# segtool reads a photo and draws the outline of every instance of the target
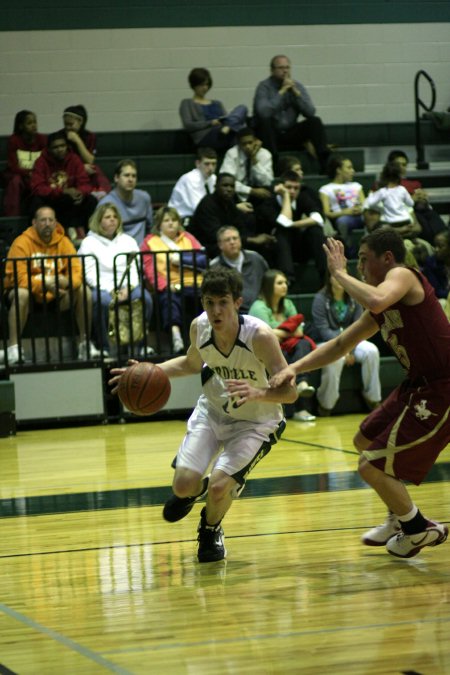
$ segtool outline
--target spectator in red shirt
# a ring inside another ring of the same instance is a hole
[[[65,133],[61,131],[49,135],[47,147],[36,162],[31,175],[31,187],[33,196],[32,205],[32,212],[43,206],[51,206],[55,211],[57,220],[62,224],[72,240],[77,241],[85,236],[88,221],[96,207],[97,201],[91,193],[91,185],[82,161],[68,146]]]
[[[88,116],[86,108],[82,105],[74,105],[66,108],[63,113],[63,117],[64,129],[69,146],[82,160],[90,181],[92,191],[98,200],[111,191],[111,184],[100,168],[95,164],[96,154],[96,134],[86,129],[86,125]]]
[[[37,119],[35,113],[28,110],[21,110],[15,115],[13,134],[8,138],[7,153],[7,166],[4,176],[6,185],[5,189],[3,210],[5,216],[20,216],[25,210],[26,199],[30,197],[31,192],[30,183],[31,172],[35,163],[42,151],[46,147],[47,139],[45,135],[38,133],[37,128]]]

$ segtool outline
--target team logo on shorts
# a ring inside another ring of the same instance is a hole
[[[423,420],[428,419],[431,415],[437,416],[437,414],[436,413],[432,413],[426,406],[427,406],[427,400],[422,399],[418,405],[417,403],[414,407],[418,419]]]

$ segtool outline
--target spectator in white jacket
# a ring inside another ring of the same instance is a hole
[[[108,334],[108,321],[109,307],[115,291],[129,262],[130,257],[126,255],[121,255],[114,261],[118,254],[132,254],[139,255],[139,247],[134,237],[123,232],[122,218],[118,209],[115,204],[106,202],[98,207],[89,221],[89,233],[82,241],[77,254],[85,256],[85,275],[87,282],[92,289],[93,301],[94,333],[96,344],[102,350],[105,357],[109,357],[110,349]],[[142,298],[142,289],[137,261],[132,261],[129,270],[129,283],[127,275],[118,296],[120,302]],[[151,318],[153,305],[150,293],[144,288],[144,296],[146,319],[148,323]],[[100,305],[98,301],[97,285],[100,290]]]

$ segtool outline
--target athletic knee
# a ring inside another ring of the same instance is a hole
[[[372,485],[374,481],[379,470],[374,467],[365,457],[361,456],[360,455],[358,467],[358,472],[360,476],[364,481],[370,485]]]
[[[361,453],[369,447],[371,443],[372,442],[368,439],[358,430],[353,439],[353,444],[356,450],[360,453]]]
[[[222,500],[225,496],[231,494],[232,490],[236,483],[235,481],[228,476],[222,476],[222,477],[210,479],[208,487],[208,491],[209,497],[213,502],[218,502]]]
[[[175,495],[181,498],[195,496],[199,489],[199,484],[201,479],[200,475],[192,471],[186,472],[180,473],[182,474],[175,475],[172,488]]]

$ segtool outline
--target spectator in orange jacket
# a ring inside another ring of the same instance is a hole
[[[11,304],[8,317],[9,329],[8,363],[12,364],[24,361],[24,355],[18,344],[19,338],[26,323],[30,307],[30,292],[35,302],[40,304],[58,301],[61,312],[70,309],[72,300],[80,336],[78,355],[79,359],[99,356],[99,352],[89,340],[92,312],[92,295],[88,286],[82,284],[82,275],[81,262],[71,241],[65,236],[63,227],[56,221],[54,210],[48,207],[41,207],[36,213],[31,226],[16,238],[9,249],[5,272],[5,287],[9,292],[9,300]],[[13,263],[13,259],[27,258],[27,260],[18,260]],[[58,257],[66,255],[72,257]],[[87,309],[85,314],[85,300]]]

